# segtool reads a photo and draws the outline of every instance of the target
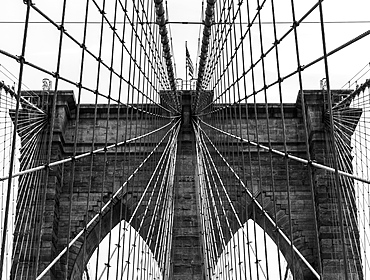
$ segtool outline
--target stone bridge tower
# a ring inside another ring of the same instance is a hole
[[[132,167],[141,162],[145,153],[155,147],[154,138],[149,137],[138,144],[131,144],[113,151],[95,154],[92,167],[89,158],[71,161],[50,170],[45,211],[39,219],[42,224],[41,236],[42,242],[39,272],[65,248],[68,237],[68,223],[70,223],[72,238],[86,226],[86,212],[90,219],[98,213],[101,206],[111,200],[111,206],[100,213],[98,218],[86,231],[87,245],[82,243],[82,236],[70,248],[68,261],[65,256],[48,273],[45,279],[66,279],[65,270],[69,279],[81,279],[86,264],[103,237],[122,219],[132,219],[132,227],[137,228],[142,213],[140,208],[133,216],[133,210],[154,167],[165,147],[161,144],[148,163],[148,168],[139,172],[135,178],[120,194],[112,200],[112,195],[133,171]],[[291,207],[289,216],[286,183],[281,175],[288,171],[281,157],[272,154],[274,169],[274,183],[271,182],[269,161],[270,153],[251,146],[252,161],[256,164],[247,168],[251,171],[246,176],[247,186],[255,198],[251,198],[235,180],[227,179],[227,187],[236,203],[242,224],[253,218],[274,241],[281,243],[281,250],[297,279],[316,279],[297,254],[292,252],[291,246],[280,233],[290,236],[290,225],[292,230],[293,244],[313,268],[323,267],[323,280],[341,279],[342,271],[335,270],[341,262],[341,257],[332,253],[332,248],[341,243],[337,238],[338,222],[331,220],[337,210],[335,197],[330,197],[334,185],[327,171],[313,167],[310,175],[303,163],[290,161],[289,178]],[[182,94],[183,121],[178,138],[177,160],[174,178],[175,189],[174,196],[175,201],[170,275],[170,279],[204,279],[203,243],[200,234],[202,230],[199,220],[197,186],[202,175],[198,169],[195,148],[195,137],[191,122],[195,117],[191,111],[192,92],[185,90]],[[136,120],[141,125],[129,124],[140,129],[139,135],[155,130],[164,125],[165,121],[150,122],[145,115],[128,108],[111,107],[108,111],[107,106],[80,105],[79,134],[74,136],[76,121],[76,107],[73,92],[58,92],[56,117],[52,150],[52,161],[73,156],[73,142],[78,139],[77,154],[90,152],[93,139],[96,148],[103,148],[105,138],[114,139],[117,126],[124,125],[127,115],[132,113],[140,115]],[[318,162],[324,162],[327,155],[324,99],[321,91],[308,91],[304,93],[308,123],[310,152],[312,159]],[[299,98],[296,104],[285,104],[283,110],[286,126],[288,152],[306,159],[306,149],[301,104]],[[240,111],[243,130],[247,124],[253,128],[257,126],[261,143],[266,142],[267,130],[262,117],[254,118],[266,114],[264,105],[259,106],[246,105],[248,110]],[[281,110],[272,103],[268,108],[269,119],[273,127],[271,138],[274,149],[282,149],[282,139]],[[361,267],[360,255],[349,255],[350,267]],[[218,159],[221,175],[230,178],[222,161]],[[353,221],[356,225],[356,210],[348,205],[344,210],[352,213]],[[120,140],[130,139],[129,131],[119,131]],[[16,260],[26,267],[33,267],[33,263],[24,263],[20,255]],[[113,172],[115,158],[121,164],[118,172]],[[107,119],[112,121],[107,135],[104,129]],[[240,158],[230,159],[235,165],[243,165]],[[146,224],[139,232],[143,236],[150,225]],[[234,126],[231,116],[224,126]],[[257,167],[257,153],[260,153],[260,172]],[[109,176],[103,180],[102,165]],[[276,216],[274,225],[266,215]],[[238,223],[233,223],[233,233],[239,229]],[[362,275],[351,275],[352,279],[362,279]],[[213,135],[220,141],[226,136]],[[347,243],[358,244],[358,238]],[[312,174],[313,193],[309,182]],[[231,234],[225,237],[227,242],[232,238]],[[240,149],[241,145],[234,145],[234,149]],[[93,126],[95,126],[95,134],[92,139]],[[258,181],[258,171],[263,175]],[[75,182],[71,189],[71,177]],[[276,189],[273,197],[272,185]],[[315,224],[319,232],[316,237]],[[217,244],[221,255],[221,244]],[[74,165],[74,175],[70,165]],[[243,149],[248,150],[245,143]],[[70,212],[72,220],[68,220]],[[258,205],[263,205],[262,211]]]

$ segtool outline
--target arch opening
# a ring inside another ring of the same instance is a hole
[[[83,279],[107,279],[111,278],[116,279],[153,279],[158,280],[163,279],[162,272],[156,259],[152,251],[146,242],[134,228],[130,224],[123,220],[122,222],[117,224],[105,237],[96,248],[89,260],[83,272]]]
[[[258,279],[272,279],[291,280],[293,277],[290,266],[279,247],[265,231],[253,220],[249,219],[233,236],[226,245],[218,259],[212,275],[212,280],[235,279],[245,280]]]

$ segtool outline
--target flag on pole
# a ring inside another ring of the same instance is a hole
[[[191,60],[190,55],[188,51],[188,50],[186,45],[186,67],[188,67],[189,71],[189,75],[190,75],[192,79],[194,75],[194,69],[193,64]]]

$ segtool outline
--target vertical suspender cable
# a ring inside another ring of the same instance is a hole
[[[332,150],[333,162],[334,167],[335,171],[335,183],[337,199],[338,215],[340,227],[340,232],[342,244],[342,249],[344,264],[345,279],[347,280],[349,279],[348,268],[347,250],[346,246],[344,228],[344,223],[343,214],[341,185],[338,170],[337,151],[335,148],[334,123],[332,106],[333,108],[330,86],[329,74],[328,63],[326,45],[326,41],[324,25],[322,4],[319,0],[320,23],[322,39],[323,54],[324,58],[325,73],[327,88],[327,98],[329,114],[330,128],[329,136],[331,141],[334,146]]]
[[[16,107],[15,109],[16,111],[14,123],[14,128],[12,140],[11,153],[9,172],[7,195],[6,199],[5,210],[3,233],[1,244],[0,269],[2,271],[4,262],[5,246],[7,237],[6,235],[8,223],[9,213],[10,199],[13,169],[15,154],[16,147],[17,131],[16,132],[18,122],[20,103],[21,90],[23,74],[24,62],[24,58],[26,47],[29,19],[31,1],[27,0],[29,1],[24,1],[27,5],[24,33],[23,40],[21,56],[19,58],[20,62],[19,81],[18,85]],[[2,273],[0,275],[0,280],[2,279]]]
[[[203,34],[201,50],[198,72],[198,77],[196,87],[197,94],[194,103],[195,110],[197,110],[199,99],[199,94],[202,89],[202,84],[205,72],[206,65],[209,51],[209,45],[211,33],[211,29],[213,21],[214,15],[214,8],[216,1],[217,0],[207,0],[207,5],[205,15]]]

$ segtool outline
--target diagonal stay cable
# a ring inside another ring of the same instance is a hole
[[[103,212],[110,207],[115,200],[121,193],[124,188],[132,179],[144,165],[148,160],[154,153],[172,131],[177,127],[181,120],[178,120],[167,132],[162,138],[159,142],[150,153],[133,172],[121,186],[112,196],[102,208],[100,212]],[[37,277],[36,280],[38,280],[42,278],[56,263],[67,251],[67,249],[71,247],[96,220],[98,219],[101,214],[99,213],[93,217],[85,227],[81,230],[57,256],[53,260]]]
[[[205,113],[201,113],[197,115],[199,116],[208,115],[215,112],[226,109],[243,101],[271,87],[280,83],[296,74],[300,71],[302,72],[317,63],[323,60],[324,56],[318,58],[305,65],[301,65],[299,68],[288,74],[283,77],[281,77],[277,80],[254,92],[250,94],[245,96],[234,102],[212,111]],[[370,29],[351,40],[331,51],[327,53],[327,57],[328,57],[356,42],[362,39],[370,34]],[[239,82],[249,71],[248,69],[246,72],[242,73],[242,75],[235,80],[234,83]],[[205,107],[201,109],[201,112],[205,110],[213,104],[215,103],[215,100],[209,104]],[[233,85],[232,84],[228,86],[230,89]],[[226,89],[222,95],[228,90]],[[221,96],[220,94],[218,98]]]
[[[149,185],[150,185],[154,178],[155,173],[156,174],[159,167],[162,171],[162,168],[165,164],[161,164],[165,159],[164,154],[167,153],[168,159],[167,158],[167,163],[173,162],[174,156],[176,153],[177,146],[174,141],[177,141],[177,137],[179,132],[180,126],[179,126],[175,132],[172,138],[168,143],[166,149],[163,153],[156,166],[155,170],[154,170],[145,190],[144,190],[143,194],[128,222],[129,225],[133,221],[134,217],[139,209],[144,198],[146,193],[147,193]],[[149,204],[149,202],[145,210],[145,214],[140,223],[140,225],[138,231],[140,231],[145,219],[144,217],[146,216],[148,210]],[[137,236],[136,234],[132,247],[129,252],[128,258],[130,258],[130,256],[135,247],[135,245]],[[156,189],[158,184],[156,182],[155,186],[152,191],[151,198],[152,199],[155,189]],[[128,265],[127,261],[122,271],[123,272],[125,271]],[[166,163],[166,170],[167,169],[168,169],[170,165]],[[112,258],[115,252],[114,251],[110,257],[111,258]]]
[[[111,149],[131,143],[154,134],[162,130],[171,125],[174,121],[173,119],[172,121],[165,125],[157,129],[142,135],[123,141],[100,148],[93,151],[84,153],[76,156],[72,156],[65,159],[53,162],[47,165],[43,165],[29,169],[17,173],[13,173],[12,178],[37,171],[55,166],[75,160],[78,160],[85,157],[106,151]],[[0,178],[0,182],[9,179],[9,176],[5,176]],[[178,123],[179,121],[175,122]]]
[[[213,169],[216,176],[227,199],[227,201],[230,206],[235,217],[240,228],[243,228],[243,235],[245,235],[245,231],[244,230],[243,225],[238,215],[234,205],[227,190],[215,163],[214,162],[213,158],[212,158],[209,150],[205,143],[204,139],[199,137],[200,141],[199,145],[200,145],[201,150],[205,150],[203,152],[206,164],[207,162],[210,170],[212,170]],[[265,279],[268,279],[266,273],[263,268],[260,262],[259,261],[257,265],[258,265]],[[217,196],[219,197],[221,206],[222,206],[222,210],[224,211],[223,202],[222,204],[221,196],[218,189],[217,184],[214,186],[216,186]],[[255,256],[257,259],[257,253],[249,243],[248,245]],[[222,214],[225,215],[227,223],[229,223],[228,218],[225,212]],[[198,129],[197,134],[199,134],[199,130]],[[206,134],[207,139],[210,140],[209,139]],[[230,224],[229,227],[231,229]]]
[[[174,141],[176,141],[179,130],[179,125],[171,141],[168,141],[167,145],[150,178],[143,193],[132,214],[131,217],[127,223],[131,225],[132,222],[143,201],[156,174],[160,174],[165,165],[167,170],[169,165],[162,163],[168,155],[167,163],[169,163],[171,159],[171,155],[174,151],[175,146]],[[153,200],[154,193],[158,185],[157,181],[150,195],[149,201],[145,209],[144,217],[146,217],[152,198]],[[117,252],[119,247],[115,247],[111,253],[108,258],[108,265],[112,259]],[[135,235],[134,242],[130,251],[129,250],[128,258],[129,258],[135,246],[137,237],[139,235]],[[145,218],[142,218],[139,227],[140,228],[136,231],[140,231],[145,220]],[[100,273],[100,279],[106,271],[107,267],[106,265]],[[124,269],[123,267],[123,272],[124,272],[129,262],[126,262]],[[120,239],[123,239],[124,235],[122,233]],[[158,171],[159,168],[159,173]]]
[[[63,28],[61,31],[81,48],[84,48],[86,52],[90,54],[90,55],[104,66],[107,70],[111,71],[119,78],[127,82],[129,86],[136,87],[124,78],[118,75],[118,74],[114,69],[109,67],[101,58],[95,56],[92,52],[88,50],[88,48],[80,43]],[[39,15],[43,17],[49,22],[53,25],[59,30],[61,29],[59,25],[54,21],[46,14],[42,11],[35,5],[31,2],[31,6]],[[120,38],[115,29],[111,25],[110,21],[106,17],[104,11],[100,9],[97,4],[98,11],[102,14],[102,16],[110,26],[110,28],[116,35],[122,44],[124,45],[124,40]],[[136,60],[126,48],[127,53],[131,57],[131,61],[138,67],[139,71],[142,71],[140,66],[138,65]],[[79,85],[59,75],[59,78],[69,83],[74,84],[78,87]],[[41,71],[46,71],[38,66],[31,63],[27,64]],[[151,101],[155,103],[163,109],[167,110],[166,108],[162,107],[162,105],[155,102],[152,99]],[[48,73],[52,76],[55,76],[55,73]],[[134,24],[129,20],[131,27]],[[147,97],[144,92],[140,92]],[[124,8],[125,13],[127,12]],[[139,40],[141,38],[136,38]],[[136,90],[140,91],[139,89]],[[105,97],[107,96],[102,95]],[[144,74],[145,77],[145,73]]]
[[[261,144],[258,144],[255,142],[227,132],[217,128],[207,123],[202,120],[200,120],[204,125],[223,134],[238,140],[256,147],[258,147],[265,150],[277,155],[284,157],[286,157],[295,161],[300,162],[304,164],[313,166],[313,167],[325,170],[334,173],[335,169],[326,165],[318,163],[314,161],[310,161],[306,159],[292,155],[293,154],[285,153],[280,151]],[[370,179],[368,178],[364,178],[339,170],[339,175],[345,176],[356,180],[365,183],[370,184]]]
[[[203,135],[205,135],[207,139],[213,147],[214,149],[224,162],[240,183],[245,190],[252,201],[259,209],[263,214],[276,229],[276,230],[279,234],[288,244],[292,246],[294,251],[298,256],[305,264],[310,271],[314,274],[317,279],[321,279],[319,274],[316,271],[306,259],[300,252],[293,243],[278,226],[274,220],[268,214],[263,208],[262,206],[255,197],[246,186],[243,181],[236,172],[230,165],[217,148],[213,143],[204,130],[198,125],[199,130],[203,132]]]
[[[147,114],[152,115],[159,116],[163,118],[171,118],[166,116],[154,114],[138,108],[132,105],[127,104],[120,102],[116,99],[111,97],[109,98],[101,92],[88,87],[81,84],[77,82],[73,82],[73,81],[65,77],[60,75],[58,79],[82,89],[102,97],[109,99],[114,102],[119,103],[124,106],[134,109]],[[138,88],[134,85],[130,83],[127,79],[120,75],[116,71],[112,71],[119,79],[123,81],[129,86],[136,89],[140,94],[144,96],[149,100],[162,109],[170,113],[170,110],[164,107],[150,98]],[[22,58],[23,63],[37,70],[53,77],[57,77],[55,73],[41,67],[29,61],[24,58]],[[0,53],[6,56],[14,59],[19,62],[20,58],[19,57],[12,55],[5,51],[0,48]],[[102,61],[101,63],[105,68],[109,70],[109,66]],[[97,60],[99,58],[93,57]],[[87,53],[87,48],[86,51]]]

